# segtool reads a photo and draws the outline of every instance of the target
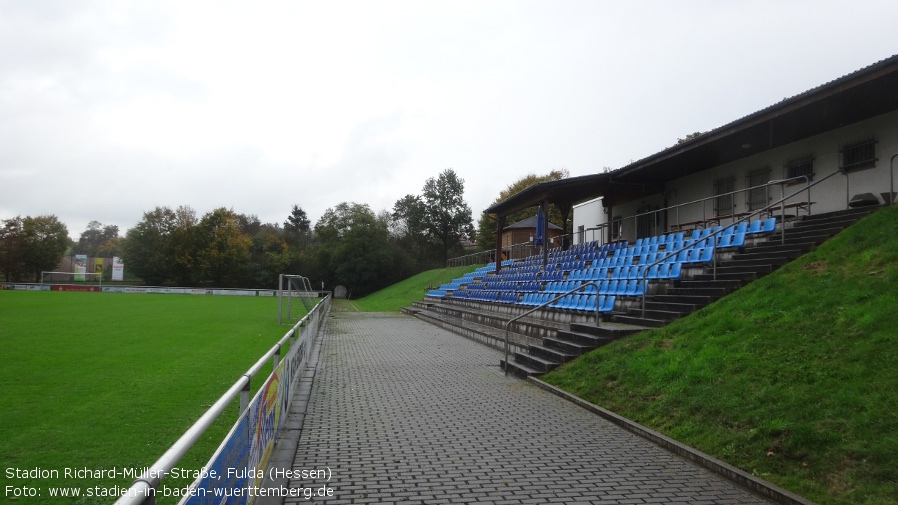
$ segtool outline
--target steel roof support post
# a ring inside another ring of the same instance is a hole
[[[781,245],[784,245],[785,239],[786,230],[785,221],[785,208],[786,204],[785,199],[785,185],[781,183],[781,228]],[[796,212],[797,215],[797,209]]]
[[[500,272],[502,261],[502,232],[505,225],[505,215],[497,215],[496,247],[495,254],[495,258],[496,264],[495,273],[498,275]]]
[[[894,153],[889,161],[889,205],[895,204],[895,158],[898,157],[898,153]]]

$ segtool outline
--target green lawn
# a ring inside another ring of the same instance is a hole
[[[0,291],[0,339],[3,343],[3,365],[0,369],[0,388],[3,407],[0,411],[0,459],[7,468],[61,470],[65,468],[101,469],[149,466],[253,364],[284,335],[289,327],[277,325],[277,298],[249,297]],[[112,503],[111,499],[51,500],[45,490],[50,486],[128,486],[131,480],[87,479],[9,479],[6,473],[3,485],[42,487],[41,498],[21,498],[15,503]],[[202,468],[236,419],[238,409],[234,404],[178,466],[184,468]],[[257,388],[271,371],[270,363],[253,384]],[[189,481],[167,482],[167,486],[186,485]]]
[[[677,439],[821,504],[898,504],[898,309],[898,211],[897,207],[877,212],[801,259],[700,311],[665,328],[642,333],[594,351],[548,375],[543,380]]]
[[[426,271],[360,299],[351,302],[361,312],[397,312],[403,307],[409,306],[415,301],[421,301],[429,289],[438,287],[477,269],[484,265],[445,268]]]

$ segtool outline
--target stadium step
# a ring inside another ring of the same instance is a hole
[[[569,329],[558,331],[557,336],[543,339],[543,345],[531,345],[526,352],[514,352],[514,360],[508,363],[508,372],[519,376],[540,375],[548,372],[560,365],[574,359],[578,356],[609,343],[619,338],[647,329],[645,326],[637,326],[605,323],[598,326],[578,323],[572,323]],[[505,369],[506,365],[503,359],[501,366]]]
[[[719,252],[716,279],[710,265],[690,264],[682,279],[662,282],[645,297],[645,314],[639,297],[618,297],[617,311],[600,324],[571,323],[571,312],[551,309],[541,310],[513,324],[509,333],[511,352],[508,362],[501,360],[501,367],[516,376],[541,375],[576,357],[631,333],[654,327],[662,327],[740,289],[744,285],[768,274],[811,250],[876,209],[853,209],[826,215],[805,216],[786,222],[785,241],[781,233],[783,223],[779,224],[777,231],[764,237],[753,237],[743,249]],[[450,330],[500,349],[504,349],[504,323],[530,307],[453,299],[414,304],[407,312]]]

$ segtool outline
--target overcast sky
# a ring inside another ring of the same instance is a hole
[[[305,209],[314,224],[326,209],[344,201],[369,204],[375,212],[390,209],[404,194],[419,194],[426,180],[451,167],[465,180],[465,197],[477,217],[507,185],[530,172],[540,174],[565,167],[573,177],[616,168],[664,149],[691,132],[706,131],[898,53],[898,1],[785,1],[386,1],[86,1],[0,0],[0,218],[56,214],[76,240],[91,220],[120,226],[122,235],[155,206],[192,206],[200,216],[220,206],[282,224],[294,203]]]

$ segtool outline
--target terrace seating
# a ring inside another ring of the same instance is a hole
[[[776,216],[723,227],[717,226],[687,232],[677,231],[638,240],[631,244],[624,242],[602,245],[596,243],[580,244],[567,251],[551,251],[546,271],[541,270],[542,256],[507,262],[497,276],[493,264],[432,290],[411,312],[425,319],[490,345],[501,346],[507,333],[502,327],[510,318],[547,303],[551,304],[517,322],[511,329],[514,359],[501,365],[516,374],[538,374],[547,371],[534,356],[543,356],[546,349],[562,350],[570,356],[580,353],[638,328],[661,326],[698,309],[808,251],[864,214],[850,210],[829,216],[815,216],[791,222],[787,233],[777,233],[775,241],[764,238],[780,229]],[[597,303],[603,319],[612,319],[616,325],[593,324]],[[567,358],[543,357],[544,363],[566,361]],[[710,261],[717,262],[712,275]]]
[[[427,297],[433,299],[458,299],[507,305],[538,306],[561,294],[571,292],[571,295],[550,305],[549,309],[590,312],[595,309],[582,298],[590,296],[640,297],[650,291],[652,285],[682,279],[685,267],[695,268],[711,263],[718,252],[737,251],[745,247],[747,238],[772,233],[776,228],[776,218],[772,217],[726,227],[716,226],[694,230],[688,236],[682,231],[637,239],[632,245],[625,241],[601,245],[596,242],[578,244],[565,251],[550,250],[545,272],[541,270],[542,256],[536,255],[520,260],[503,260],[503,268],[496,276],[494,262],[428,292]],[[606,307],[605,313],[614,311]]]

